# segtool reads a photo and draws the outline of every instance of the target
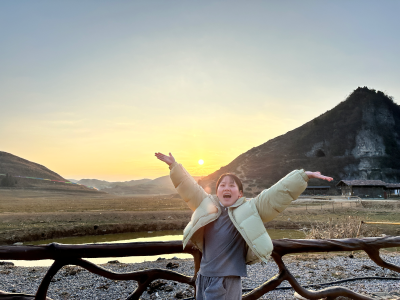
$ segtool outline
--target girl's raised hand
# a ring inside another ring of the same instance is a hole
[[[321,179],[324,180],[328,181],[332,181],[334,179],[331,177],[325,176],[320,173],[321,172],[315,172],[307,171],[305,172],[310,179],[313,178]]]
[[[166,163],[166,164],[170,165],[175,162],[175,160],[171,153],[169,153],[169,156],[163,154],[159,152],[155,153],[155,156],[160,160]]]

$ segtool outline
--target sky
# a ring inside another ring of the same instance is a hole
[[[192,175],[203,176],[214,172],[248,150],[300,126],[337,105],[359,86],[367,86],[391,95],[398,104],[400,95],[400,41],[398,34],[400,27],[400,2],[392,0],[382,1],[356,0],[316,1],[207,1],[157,1],[43,1],[0,1],[0,151],[5,151],[45,166],[68,179],[92,178],[113,181],[153,178],[168,175],[168,167],[153,156],[155,152],[171,153]],[[197,164],[200,159],[205,160],[203,165]]]

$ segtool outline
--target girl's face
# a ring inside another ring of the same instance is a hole
[[[225,176],[220,183],[217,190],[217,198],[218,196],[220,202],[226,207],[228,207],[234,204],[237,200],[243,196],[243,192],[238,190],[239,189],[234,179],[229,176]]]

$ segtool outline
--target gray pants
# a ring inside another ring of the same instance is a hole
[[[196,300],[238,300],[242,299],[242,285],[240,276],[213,277],[202,276],[200,273],[196,280]]]

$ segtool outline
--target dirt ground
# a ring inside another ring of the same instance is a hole
[[[0,244],[11,244],[17,242],[24,242],[62,237],[145,231],[183,229],[190,220],[191,212],[179,195],[154,195],[118,196],[102,193],[95,194],[91,193],[48,191],[0,189]],[[313,223],[326,221],[330,218],[336,222],[342,222],[349,216],[356,216],[361,220],[395,222],[400,222],[400,201],[347,201],[341,198],[328,200],[304,198],[296,201],[273,221],[266,224],[266,228],[282,228],[301,229]],[[367,225],[378,226],[384,234],[400,235],[400,226],[390,225]]]

